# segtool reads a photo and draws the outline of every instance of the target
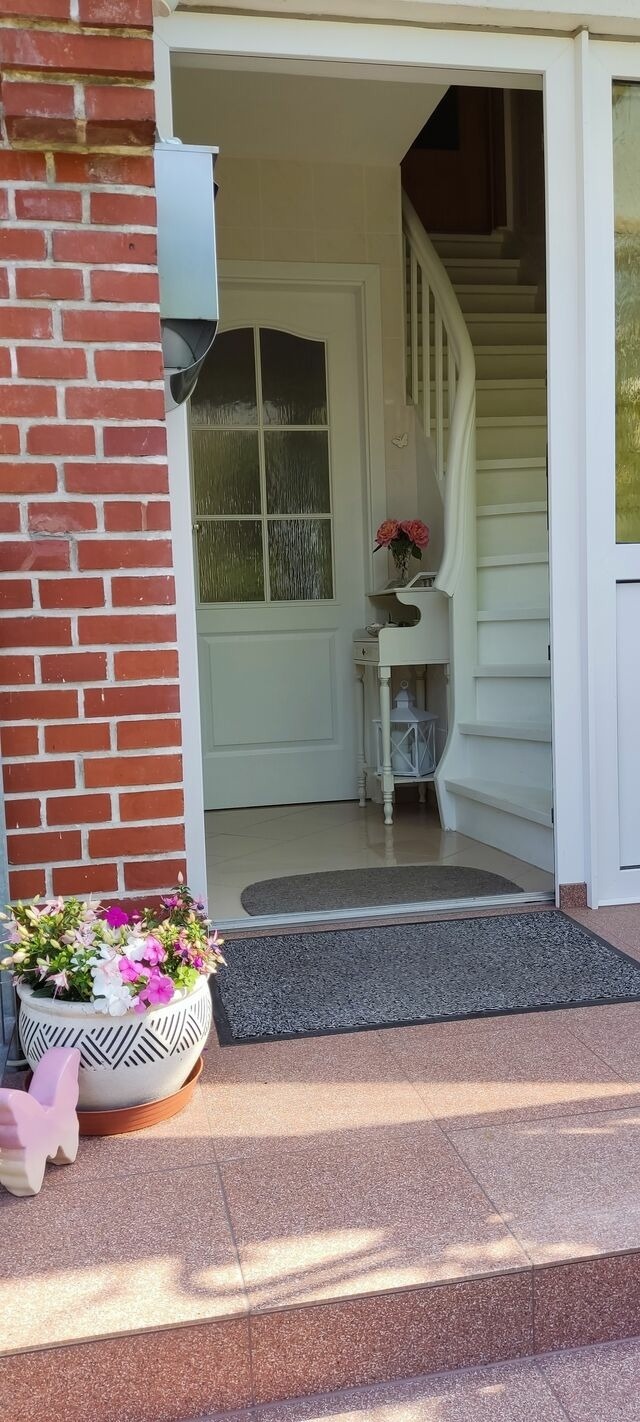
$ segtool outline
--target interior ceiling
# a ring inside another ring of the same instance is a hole
[[[361,78],[347,78],[222,68],[196,67],[192,56],[190,64],[173,66],[174,133],[185,142],[218,146],[222,154],[235,157],[393,165],[397,165],[446,91],[446,86]]]

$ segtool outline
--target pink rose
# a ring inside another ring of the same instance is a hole
[[[406,535],[412,544],[421,549],[425,549],[428,545],[430,536],[428,527],[420,519],[414,520],[405,520],[400,523],[400,528]]]
[[[388,547],[398,536],[400,526],[397,520],[387,519],[380,525],[375,538],[376,547]]]

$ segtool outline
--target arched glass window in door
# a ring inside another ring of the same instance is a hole
[[[191,403],[192,480],[199,604],[325,600],[334,596],[333,547],[326,359],[325,342],[303,338],[288,332],[262,327],[244,327],[219,334],[204,366]]]

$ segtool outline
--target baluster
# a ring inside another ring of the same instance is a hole
[[[435,369],[435,400],[436,404],[435,415],[436,471],[437,477],[441,481],[444,475],[444,405],[443,401],[444,373],[443,324],[439,306],[434,295],[434,335],[435,349],[434,353]]]
[[[411,396],[413,404],[417,406],[419,402],[418,335],[418,283],[417,279],[418,271],[417,258],[415,252],[411,249],[410,270],[410,322],[411,344]]]
[[[404,308],[403,312],[404,334],[404,355],[405,387],[407,404],[411,402],[411,382],[410,359],[411,336],[410,299],[410,242],[407,234],[403,232],[404,286]]]
[[[447,337],[447,368],[448,390],[448,404],[449,436],[450,438],[451,426],[456,395],[457,371],[455,359],[449,339]]]
[[[430,307],[431,291],[423,269],[422,276],[422,332],[423,372],[423,426],[426,437],[430,438],[431,428],[431,359]]]

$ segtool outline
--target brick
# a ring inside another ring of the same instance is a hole
[[[0,31],[0,64],[7,70],[46,70],[62,73],[100,75],[129,78],[139,77],[150,80],[153,76],[153,51],[151,39],[92,35],[75,32],[17,28]]]
[[[153,267],[157,261],[157,239],[155,234],[134,232],[110,232],[84,228],[84,230],[64,231],[54,231],[52,246],[54,261],[58,262],[113,266],[138,264]],[[4,254],[0,242],[0,256]],[[25,252],[24,259],[31,254]],[[29,236],[38,234],[24,233]]]
[[[30,416],[40,418],[57,415],[56,391],[54,387],[11,384],[0,384],[0,408],[4,416],[26,417]]]
[[[186,870],[186,863],[183,857],[165,860],[133,861],[126,863],[124,869],[125,889],[133,892],[154,889],[163,890],[173,887],[177,881],[180,874],[185,878]]]
[[[85,783],[88,788],[102,788],[132,786],[138,785],[151,786],[180,782],[182,778],[182,758],[178,755],[148,755],[144,756],[121,756],[85,761]]]
[[[149,156],[115,156],[99,154],[55,153],[54,158],[56,181],[60,184],[88,184],[123,185],[153,188],[155,180],[153,159]],[[0,161],[0,176],[3,175]]]
[[[9,296],[9,290],[8,273],[6,268],[0,268],[0,299],[7,300]]]
[[[148,750],[180,746],[182,741],[181,723],[177,718],[132,720],[119,723],[117,729],[117,745],[119,750]]]
[[[56,468],[53,463],[31,463],[23,460],[19,462],[0,462],[0,493],[21,495],[54,492],[57,486],[57,477]]]
[[[106,502],[104,506],[104,514],[105,530],[109,532],[141,532],[143,528],[143,517],[144,507],[141,503],[133,501],[123,502]]]
[[[123,227],[127,226],[150,227],[155,228],[157,215],[155,198],[151,194],[133,195],[128,193],[103,191],[92,193],[90,197],[90,221],[95,224]],[[128,91],[121,86],[110,88],[103,87],[98,91],[103,98],[120,110],[120,117],[124,116],[127,103],[127,94],[132,93],[139,98],[150,99],[151,121],[153,125],[153,91],[136,90]]]
[[[139,381],[144,380],[155,381],[163,378],[163,363],[161,350],[120,351],[108,349],[104,351],[97,351],[94,358],[96,375],[99,380],[120,381],[134,380]]]
[[[47,617],[33,616],[17,617],[5,620],[2,631],[3,640],[5,647],[27,648],[28,647],[65,646],[71,644],[71,626],[69,618]]]
[[[22,720],[64,719],[78,716],[78,696],[76,690],[44,690],[39,687],[26,691],[9,691],[0,694],[0,719],[7,722]]]
[[[95,508],[93,504],[80,502],[43,503],[28,504],[28,525],[31,532],[48,534],[81,531],[94,531],[97,525]]]
[[[162,426],[110,426],[104,429],[103,443],[104,453],[107,458],[123,456],[132,457],[148,457],[166,455],[166,428]]]
[[[117,890],[118,884],[117,867],[113,864],[92,864],[53,869],[53,893],[67,896],[85,894],[96,894],[103,895],[113,893]]]
[[[0,739],[2,750],[3,758],[33,756],[38,753],[38,730],[36,726],[19,725],[15,726],[7,726],[0,728]]]
[[[86,353],[81,349],[57,346],[56,348],[41,347],[26,347],[17,349],[18,374],[23,378],[64,380],[85,378],[87,373]]]
[[[11,118],[28,115],[35,117],[69,118],[74,116],[74,88],[72,82],[46,83],[39,81],[17,80],[7,75],[3,87],[3,97],[5,116]],[[10,7],[14,11],[14,2]]]
[[[125,387],[109,388],[71,387],[65,391],[65,411],[68,418],[73,419],[119,420],[134,419],[164,420],[164,391],[159,389],[153,390]],[[15,413],[11,409],[6,413]]]
[[[184,813],[184,798],[182,790],[170,790],[144,791],[119,794],[119,812],[122,822],[139,821],[144,822],[179,818]]]
[[[2,339],[7,340],[25,340],[51,339],[53,335],[52,311],[39,307],[23,307],[17,305],[3,308],[2,313]]]
[[[173,577],[155,576],[157,577],[115,577],[112,581],[112,601],[114,607],[125,607],[169,605],[175,605],[175,582]]]
[[[95,452],[95,433],[93,427],[89,425],[53,424],[47,425],[34,425],[27,431],[27,451],[34,454],[55,455],[87,455]]]
[[[170,531],[171,527],[171,507],[169,502],[153,502],[146,505],[145,514],[145,526],[148,531]]]
[[[19,453],[20,447],[20,439],[19,428],[14,425],[0,425],[0,454],[15,454]]]
[[[35,664],[32,656],[16,655],[1,655],[0,660],[0,684],[4,686],[11,686],[19,684],[33,683],[35,679]]]
[[[24,794],[30,791],[45,791],[55,789],[75,789],[75,766],[73,761],[40,760],[26,763],[6,763],[3,769],[5,790],[7,794]]]
[[[132,652],[126,651],[115,653],[114,666],[116,681],[177,679],[179,671],[178,652],[167,650],[150,651],[146,650]]]
[[[90,309],[74,310],[64,309],[62,313],[62,327],[64,340],[69,342],[98,343],[111,341],[120,345],[124,343],[153,343],[160,344],[160,315],[154,312],[126,311],[113,311]]]
[[[10,351],[6,346],[0,349],[0,377],[5,378],[11,375],[11,362]],[[6,275],[6,273],[0,273],[0,284]]]
[[[48,753],[57,754],[66,754],[110,750],[110,729],[108,724],[86,723],[68,724],[45,726],[45,748]]]
[[[19,865],[39,865],[45,863],[62,862],[81,858],[81,836],[79,831],[44,831],[37,833],[19,834],[11,834],[7,836],[8,855],[9,863]]]
[[[46,157],[43,153],[13,151],[5,149],[0,151],[0,181],[46,181],[47,177]]]
[[[111,802],[109,794],[81,794],[68,796],[48,797],[46,805],[46,823],[52,826],[59,825],[87,824],[108,821],[111,817]]]
[[[44,897],[46,885],[45,872],[41,869],[30,869],[28,870],[12,870],[9,874],[9,889],[11,900],[28,899],[38,896]]]
[[[79,21],[93,27],[101,26],[152,29],[152,7],[151,0],[79,0]]]
[[[16,267],[16,292],[19,299],[83,300],[83,280],[81,271],[46,266],[33,268]],[[60,348],[56,347],[57,354],[61,354]]]
[[[107,662],[106,653],[98,652],[83,652],[75,651],[70,653],[42,655],[41,660],[41,671],[43,684],[54,683],[58,684],[67,682],[80,683],[105,680],[107,675]]]
[[[67,541],[56,539],[33,539],[8,542],[2,544],[2,567],[4,571],[27,571],[31,572],[65,570],[69,569],[69,547]]]
[[[165,614],[106,614],[102,616],[79,616],[78,621],[79,642],[84,645],[155,644],[163,642],[174,642],[176,638],[176,617]]]
[[[83,578],[75,576],[68,578],[58,578],[50,580],[41,580],[39,585],[40,603],[43,609],[64,608],[80,609],[100,607],[104,606],[104,586],[101,578]]]
[[[117,270],[97,269],[90,273],[90,285],[92,300],[97,301],[119,302],[123,304],[148,304],[157,305],[159,301],[159,282],[157,274],[140,271],[126,272]],[[125,378],[124,374],[114,378]]]
[[[20,508],[18,504],[2,503],[0,506],[0,534],[17,533],[20,531]]]
[[[26,799],[24,800],[7,800],[5,807],[6,828],[9,830],[26,829],[38,827],[41,823],[41,799]]]
[[[0,260],[11,261],[44,261],[46,254],[46,246],[44,232],[10,226],[0,229]],[[6,333],[3,321],[3,335]]]
[[[70,0],[8,0],[3,13],[18,17],[32,17],[38,19],[48,18],[53,19],[68,20],[70,16]]]
[[[125,539],[90,540],[78,545],[78,566],[81,571],[137,567],[142,568],[153,568],[170,567],[172,563],[172,547],[168,540],[157,538],[139,540]]]
[[[66,488],[69,493],[110,494],[160,494],[168,492],[168,472],[165,464],[146,465],[107,463],[96,461],[91,463],[75,463],[65,466],[64,475]]]
[[[184,850],[184,829],[182,825],[177,824],[169,826],[142,826],[125,830],[121,825],[115,828],[93,830],[89,832],[88,843],[90,857],[100,859],[111,856],[118,857],[165,853]]]
[[[84,713],[86,717],[157,716],[179,710],[179,687],[175,685],[155,685],[149,686],[140,685],[134,686],[97,688],[84,691]]]
[[[45,222],[82,222],[82,195],[79,191],[38,189],[29,191],[18,189],[15,195],[16,216],[18,220]]]
[[[22,609],[31,607],[33,603],[33,595],[31,583],[28,579],[0,579],[0,610]]]

